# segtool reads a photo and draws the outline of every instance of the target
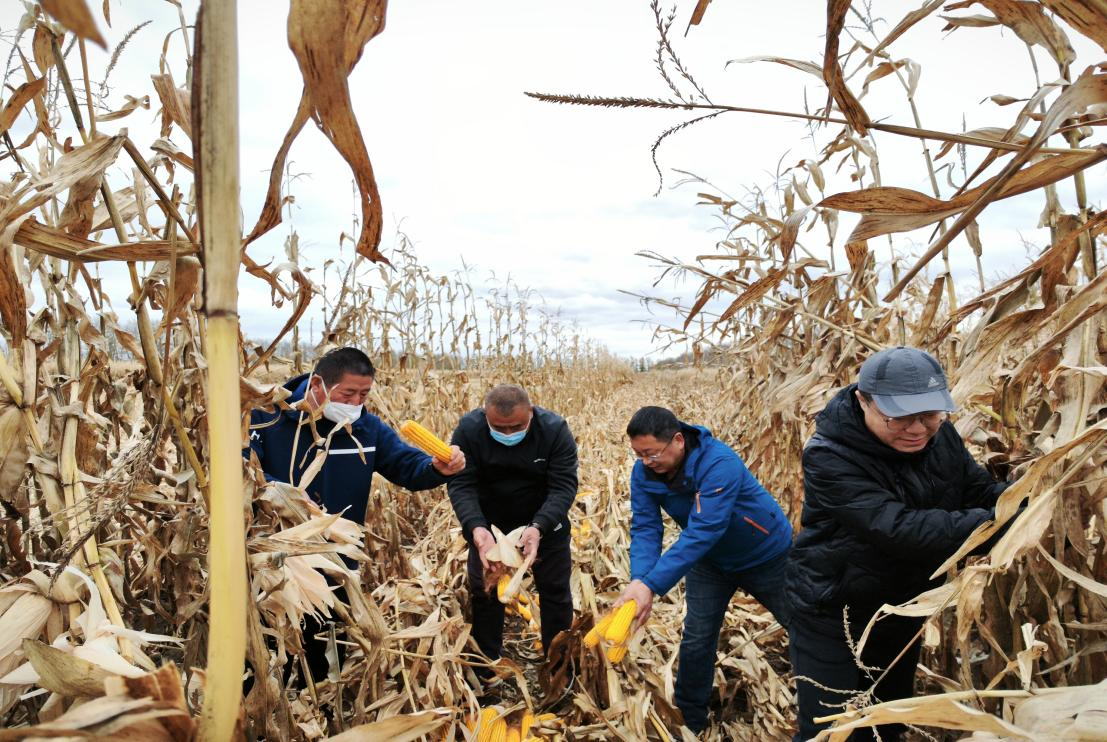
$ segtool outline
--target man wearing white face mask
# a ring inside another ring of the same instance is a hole
[[[305,486],[307,493],[329,513],[341,513],[346,518],[363,525],[374,471],[398,485],[414,491],[440,486],[465,467],[465,457],[455,445],[451,461],[445,464],[404,443],[393,430],[363,407],[373,382],[375,370],[369,358],[358,349],[347,347],[329,352],[318,361],[314,373],[300,375],[284,385],[292,394],[287,400],[290,409],[273,412],[254,410],[251,414],[250,447],[243,452],[247,458],[254,455],[268,479],[302,486],[305,473],[319,455],[325,455],[321,469]],[[326,677],[327,665],[321,642],[309,640],[305,643],[311,674],[319,681]],[[318,632],[318,622],[309,615],[305,638]]]
[[[375,370],[369,358],[358,349],[348,347],[330,351],[319,360],[313,373],[297,377],[284,384],[292,395],[286,400],[291,409],[277,413],[255,410],[251,416],[250,447],[268,478],[299,485],[305,472],[322,450],[327,453],[322,468],[306,488],[307,492],[330,513],[342,512],[344,517],[363,524],[374,470],[393,483],[414,491],[440,486],[466,466],[464,456],[456,446],[450,463],[443,463],[404,443],[394,431],[365,409],[364,403],[373,383]]]
[[[504,606],[485,589],[484,573],[489,567],[486,554],[496,542],[490,529],[493,524],[505,533],[526,525],[521,540],[524,556],[536,556],[532,571],[541,601],[541,632],[543,649],[547,652],[555,636],[571,626],[573,606],[569,585],[571,571],[570,532],[567,514],[577,492],[577,447],[565,419],[532,403],[522,387],[504,384],[494,387],[485,398],[484,406],[463,416],[450,441],[467,452],[467,467],[447,484],[450,499],[469,545],[468,576],[471,598],[473,634],[482,652],[492,660],[498,659],[502,650]]]

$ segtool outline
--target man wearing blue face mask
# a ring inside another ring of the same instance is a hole
[[[450,441],[466,452],[467,466],[449,482],[447,492],[469,545],[468,578],[471,596],[473,635],[483,653],[492,660],[501,657],[504,607],[486,588],[484,577],[489,565],[486,555],[495,543],[491,524],[505,533],[526,525],[520,541],[525,557],[536,556],[532,571],[541,602],[541,631],[543,648],[547,652],[555,635],[571,626],[573,606],[569,585],[571,571],[570,532],[567,514],[577,492],[577,447],[565,419],[531,403],[526,391],[518,386],[505,384],[494,387],[485,398],[484,406],[463,416]]]

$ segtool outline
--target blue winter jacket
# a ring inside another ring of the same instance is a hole
[[[309,495],[331,513],[343,512],[343,517],[364,524],[373,473],[377,471],[389,481],[411,490],[429,489],[445,483],[448,479],[433,468],[431,457],[404,443],[395,432],[374,415],[363,409],[361,416],[352,425],[353,437],[343,429],[336,433],[331,440],[328,455],[320,471],[306,489]],[[270,412],[255,409],[251,414],[250,447],[243,452],[247,458],[252,450],[256,455],[267,478],[297,485],[317,452],[307,414],[297,410]],[[310,374],[302,374],[283,385],[293,393],[286,401],[290,403],[303,399]],[[321,444],[336,425],[323,417],[314,422]],[[299,434],[294,463],[292,457],[298,430]]]
[[[791,547],[792,527],[778,504],[750,472],[736,452],[713,437],[707,428],[680,423],[686,444],[685,459],[681,470],[671,482],[664,481],[637,460],[631,473],[631,578],[641,580],[657,595],[664,595],[701,559],[724,571],[732,572],[748,570],[784,553]],[[663,526],[661,509],[683,528],[678,540],[662,555]]]

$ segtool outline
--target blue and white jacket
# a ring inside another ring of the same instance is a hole
[[[330,513],[342,512],[345,518],[363,524],[374,470],[392,482],[410,490],[425,490],[444,484],[448,479],[433,468],[431,457],[403,442],[396,433],[376,416],[363,409],[361,415],[351,426],[354,435],[340,429],[331,439],[329,452],[321,470],[307,488],[307,493]],[[266,478],[297,485],[318,451],[306,412],[295,410],[272,412],[255,410],[251,412],[250,448],[243,452],[248,459],[251,451],[256,454]],[[290,403],[303,399],[310,374],[302,374],[283,385],[293,393],[286,401]],[[322,417],[314,422],[320,438],[319,446],[336,425]]]
[[[779,505],[751,473],[733,450],[713,437],[707,428],[680,423],[687,447],[682,468],[673,481],[665,481],[637,461],[631,473],[631,578],[641,580],[657,595],[666,594],[698,561],[703,560],[726,572],[746,571],[785,553],[791,546],[792,528]],[[676,542],[662,554],[663,524],[661,514],[662,509],[683,529]]]

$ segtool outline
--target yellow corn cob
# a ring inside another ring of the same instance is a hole
[[[541,640],[535,640],[532,645],[532,648],[537,651],[542,651],[543,647]]]
[[[506,723],[503,718],[497,718],[491,727],[491,733],[487,742],[506,742],[508,734],[508,728]]]
[[[528,737],[530,729],[533,725],[535,720],[535,715],[528,709],[522,718],[520,729],[520,737]]]
[[[598,645],[600,639],[604,634],[614,618],[614,612],[608,612],[585,636],[583,642],[586,647],[594,647]]]
[[[487,708],[483,708],[475,723],[470,726],[468,730],[477,732],[475,738],[476,742],[491,742],[495,724],[499,716],[499,711],[494,707]]]
[[[497,586],[497,596],[500,600],[503,598],[505,591],[511,580],[510,576],[504,574],[499,580]]]
[[[521,742],[521,737],[520,730],[510,726],[507,730],[506,738],[506,742]]]
[[[631,624],[637,612],[636,600],[631,599],[622,604],[615,613],[611,623],[607,626],[604,638],[609,642],[615,644],[625,643],[629,636]]]
[[[628,649],[625,644],[621,644],[609,648],[607,652],[607,656],[610,662],[614,664],[620,663],[627,653]]]
[[[440,461],[447,462],[452,458],[452,448],[420,424],[412,420],[405,420],[400,427],[400,432],[411,444]]]
[[[515,605],[516,610],[521,617],[525,620],[529,622],[534,618],[529,608],[524,604],[525,603],[520,602]]]

